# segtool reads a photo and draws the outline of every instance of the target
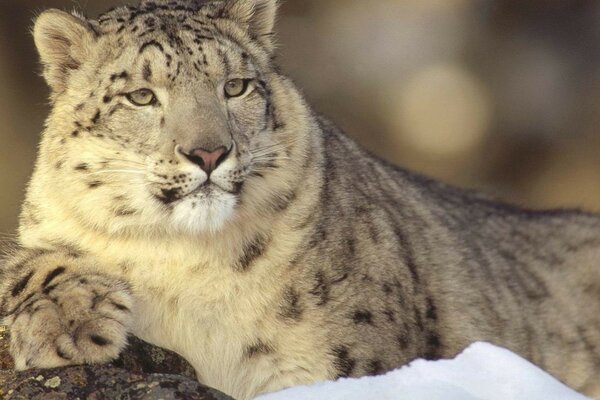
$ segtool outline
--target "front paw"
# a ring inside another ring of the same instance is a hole
[[[125,346],[131,322],[132,299],[126,284],[119,280],[104,275],[89,273],[72,273],[64,267],[56,267],[37,279],[30,278],[13,304],[15,308],[5,320],[11,331],[10,349],[17,370],[32,368],[52,368],[68,365],[88,363],[105,363],[117,358]]]

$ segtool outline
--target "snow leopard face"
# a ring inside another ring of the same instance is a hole
[[[278,133],[282,125],[277,116],[278,99],[273,94],[282,79],[271,66],[272,50],[271,33],[275,11],[275,1],[144,1],[139,6],[113,9],[95,21],[57,11],[45,12],[36,22],[34,36],[45,67],[44,75],[52,89],[53,110],[42,147],[46,165],[64,185],[66,194],[75,200],[69,206],[90,224],[106,226],[111,230],[146,227],[201,232],[217,231],[234,218],[247,199],[250,206],[260,207],[260,196],[251,195],[253,187],[270,197],[265,187],[290,156],[289,137]]]

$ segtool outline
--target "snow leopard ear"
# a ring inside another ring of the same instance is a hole
[[[246,28],[250,36],[266,47],[271,53],[274,49],[273,31],[277,14],[278,0],[227,0],[225,7],[226,15]]]
[[[34,40],[44,68],[44,76],[48,84],[55,93],[64,91],[69,74],[78,69],[88,56],[96,37],[96,33],[90,24],[84,18],[61,11],[52,9],[44,12],[36,19],[33,30]]]

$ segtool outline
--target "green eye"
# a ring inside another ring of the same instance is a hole
[[[224,89],[226,97],[230,98],[243,96],[247,92],[251,79],[232,79],[226,83]]]
[[[157,101],[156,96],[152,90],[148,89],[139,89],[126,95],[129,101],[134,104],[138,106],[145,106],[154,105]]]

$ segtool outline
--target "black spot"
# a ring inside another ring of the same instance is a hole
[[[11,315],[15,313],[16,313],[16,311],[20,309],[25,305],[25,307],[30,307],[33,303],[26,304],[31,300],[31,299],[35,297],[36,293],[34,292],[28,295],[12,308],[12,310],[6,310],[6,300],[2,303],[0,305],[0,311],[4,315]]]
[[[425,330],[425,326],[424,325],[421,311],[417,305],[418,304],[414,304],[413,307],[413,312],[415,319],[415,324],[419,331],[423,331]]]
[[[109,103],[112,99],[112,97],[107,95],[106,94],[103,98],[103,102],[105,103]]]
[[[122,104],[116,103],[118,104],[112,105],[108,113],[108,116],[112,116],[114,114],[118,111],[124,108],[124,105]]]
[[[382,363],[380,360],[370,360],[367,365],[367,375],[373,376],[382,374],[384,371]]]
[[[389,295],[390,294],[391,294],[393,290],[391,286],[387,283],[384,283],[382,286],[384,293]]]
[[[269,354],[273,352],[273,348],[269,345],[260,340],[259,339],[256,343],[246,349],[246,354],[247,358],[252,358],[259,355],[265,355]]]
[[[291,191],[287,193],[274,196],[272,201],[273,213],[279,213],[284,211],[294,202],[297,197],[297,193],[295,191]]]
[[[294,288],[290,286],[284,292],[282,301],[282,305],[279,315],[285,319],[289,319],[291,320],[298,321],[301,319],[303,312],[300,302],[300,295]]]
[[[93,292],[94,296],[92,299],[92,304],[91,309],[94,310],[97,308],[98,304],[106,299],[106,296],[104,295],[100,295],[97,291],[93,290],[92,289],[92,294]]]
[[[81,250],[71,246],[68,246],[67,248],[68,254],[67,252],[68,256],[69,256],[73,258],[78,258],[82,257],[82,252]]]
[[[75,168],[75,170],[80,171],[87,171],[89,169],[89,165],[85,163],[79,163]]]
[[[156,41],[154,40],[153,40],[145,43],[141,46],[139,52],[140,54],[144,51],[149,47],[153,46],[158,48],[161,52],[164,52],[164,49],[162,45]]]
[[[372,314],[370,311],[364,310],[358,310],[353,313],[352,318],[355,324],[368,324],[372,325],[373,323],[372,318]]]
[[[128,79],[129,75],[127,72],[128,71],[122,71],[121,73],[117,73],[113,74],[110,76],[110,80],[113,82],[117,80],[118,79]]]
[[[345,239],[346,250],[347,254],[351,256],[355,254],[356,253],[355,242],[353,238],[349,237]]]
[[[71,133],[71,137],[78,137],[79,135],[79,131],[76,130]]]
[[[330,287],[325,276],[324,272],[318,271],[315,276],[315,284],[309,293],[319,298],[317,305],[320,306],[327,304],[330,298]]]
[[[441,347],[441,341],[438,335],[432,332],[430,332],[427,338],[426,346],[426,351],[423,357],[426,360],[436,360],[442,357]]]
[[[90,336],[91,341],[95,344],[99,346],[104,346],[112,344],[113,343],[109,340],[101,336],[93,334],[93,335]]]
[[[43,292],[45,295],[49,295],[52,291],[54,291],[58,285],[56,284],[52,285],[51,285],[44,288]]]
[[[17,296],[24,290],[32,276],[34,275],[34,271],[32,271],[19,281],[17,283],[13,288],[11,292],[11,293],[13,297]]]
[[[397,342],[401,350],[405,350],[407,349],[409,345],[409,341],[406,334],[399,334],[397,337]]]
[[[391,310],[388,309],[383,312],[386,316],[389,322],[395,322],[396,320],[394,312]]]
[[[240,194],[244,186],[244,182],[242,181],[238,182],[234,182],[232,185],[232,194]]]
[[[335,358],[333,362],[334,366],[338,372],[337,377],[338,379],[344,377],[349,377],[352,373],[355,367],[356,363],[354,359],[349,356],[349,349],[345,346],[339,346],[332,350],[332,352]]]
[[[42,284],[42,288],[44,288],[48,286],[52,281],[52,280],[66,271],[66,268],[62,266],[59,266],[47,274],[47,275]]]
[[[244,271],[248,269],[252,263],[264,253],[266,249],[268,242],[268,238],[263,235],[258,235],[249,243],[247,243],[243,250],[242,256],[240,258],[237,264],[237,269]]]
[[[149,17],[144,20],[145,25],[149,27],[153,27],[156,23],[156,20],[154,18],[150,17]]]
[[[435,321],[438,317],[437,314],[437,309],[431,298],[427,298],[427,306],[426,317],[431,320]]]
[[[99,109],[97,111],[91,120],[91,123],[94,125],[98,123],[101,113]]]
[[[410,244],[407,239],[405,233],[398,228],[394,229],[394,231],[398,239],[400,246],[401,246],[400,253],[405,265],[408,269],[412,279],[414,285],[419,287],[420,281],[420,277],[418,272],[417,263]]]
[[[103,185],[103,182],[99,181],[93,181],[88,183],[88,186],[90,189],[94,189],[99,187]]]
[[[127,311],[129,312],[130,310],[127,306],[123,305],[122,304],[111,301],[111,304],[116,308],[121,311]]]
[[[65,360],[71,360],[72,358],[73,357],[69,356],[59,348],[56,348],[56,353],[58,356],[59,357]]]
[[[124,217],[133,215],[137,213],[137,211],[133,209],[125,207],[120,207],[115,210],[115,215],[120,217]]]
[[[156,197],[165,204],[169,204],[177,200],[179,197],[178,198],[179,189],[175,188],[171,189],[162,189],[161,191],[161,195]]]
[[[149,82],[151,80],[152,76],[152,72],[151,68],[150,63],[149,61],[146,61],[143,68],[143,79]]]

